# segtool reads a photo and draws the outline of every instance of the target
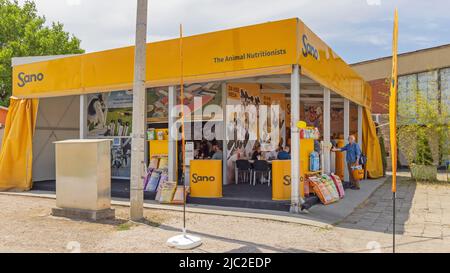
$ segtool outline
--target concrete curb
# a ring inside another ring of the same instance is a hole
[[[320,228],[327,229],[333,228],[333,225],[315,220],[309,219],[306,214],[300,215],[294,215],[286,212],[250,209],[246,209],[226,207],[209,206],[191,204],[187,206],[187,212],[208,215],[215,215],[246,218],[275,221],[289,223],[298,224]],[[0,195],[4,195],[39,198],[56,200],[56,195],[50,192],[34,191],[24,193],[10,192],[0,192]],[[167,205],[146,201],[143,207],[147,209],[164,210],[182,212],[183,208],[181,206]],[[112,203],[113,206],[129,207],[131,203],[127,200],[118,198],[113,198]]]

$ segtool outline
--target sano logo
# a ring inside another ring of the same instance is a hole
[[[206,182],[214,182],[216,178],[213,176],[201,176],[195,173],[193,174],[192,175],[192,181],[193,183]]]
[[[283,178],[283,185],[288,186],[292,185],[291,184],[291,176],[289,175],[285,175]],[[300,177],[300,182],[303,182],[304,180],[303,176]]]
[[[317,49],[312,45],[308,42],[308,37],[305,35],[303,35],[302,39],[303,43],[303,47],[302,52],[303,56],[306,57],[309,55],[313,57],[314,59],[319,60],[319,53]]]
[[[42,73],[32,74],[26,74],[22,72],[18,74],[18,85],[19,87],[23,87],[27,84],[33,82],[39,82],[44,80],[44,76]]]

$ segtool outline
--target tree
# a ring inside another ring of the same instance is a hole
[[[22,6],[15,0],[0,0],[0,105],[7,106],[12,92],[12,74],[11,61],[13,57],[54,55],[73,54],[85,53],[80,47],[80,40],[74,36],[64,31],[63,23],[57,22],[52,22],[49,27],[46,23],[46,17],[37,15],[37,9],[34,1],[28,0],[24,2]]]

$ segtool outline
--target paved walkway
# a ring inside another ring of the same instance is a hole
[[[351,190],[347,190],[345,198],[336,203],[326,206],[318,204],[311,208],[308,213],[292,214],[288,212],[273,210],[251,209],[247,208],[225,207],[208,205],[188,204],[188,211],[196,213],[210,214],[227,216],[244,217],[279,221],[302,224],[316,227],[325,228],[339,223],[355,211],[355,209],[368,199],[378,188],[384,184],[387,178],[382,178],[378,179],[361,181],[361,190],[357,191]],[[55,199],[57,195],[52,191],[46,191],[35,190],[24,193],[0,193],[1,194],[8,194],[24,196],[34,196]],[[152,200],[145,200],[144,206],[147,208],[174,211],[179,211],[182,209],[180,206],[164,205]],[[112,198],[114,205],[129,206],[129,199],[117,198]]]
[[[303,219],[289,218],[299,220],[290,222],[282,217],[269,219],[239,212],[221,214],[219,210],[213,213],[208,209],[209,215],[202,208],[190,207],[191,211],[188,215],[188,225],[189,231],[202,237],[204,244],[194,252],[392,252],[392,202],[389,182],[386,182],[352,213],[335,226],[319,226],[302,224]],[[54,199],[0,194],[0,231],[0,252],[34,251],[57,252],[79,251],[84,252],[170,252],[175,251],[164,245],[167,239],[179,233],[182,225],[182,215],[179,211],[159,208],[154,205],[145,211],[146,220],[141,224],[127,222],[129,208],[122,206],[115,206],[117,213],[117,220],[92,223],[52,217],[50,212],[55,203]],[[398,190],[397,252],[450,252],[450,183],[433,184],[414,183],[400,179]]]
[[[450,235],[450,184],[440,183],[418,183],[412,182],[406,179],[400,179],[398,186],[396,205],[396,233],[411,236],[429,238],[443,238]],[[343,221],[339,226],[347,228],[357,229],[388,233],[392,233],[393,229],[393,207],[391,187],[390,183],[386,183],[378,190],[350,216]]]

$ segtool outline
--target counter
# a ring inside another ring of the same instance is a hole
[[[223,198],[222,189],[222,160],[190,160],[190,197],[209,198]]]

